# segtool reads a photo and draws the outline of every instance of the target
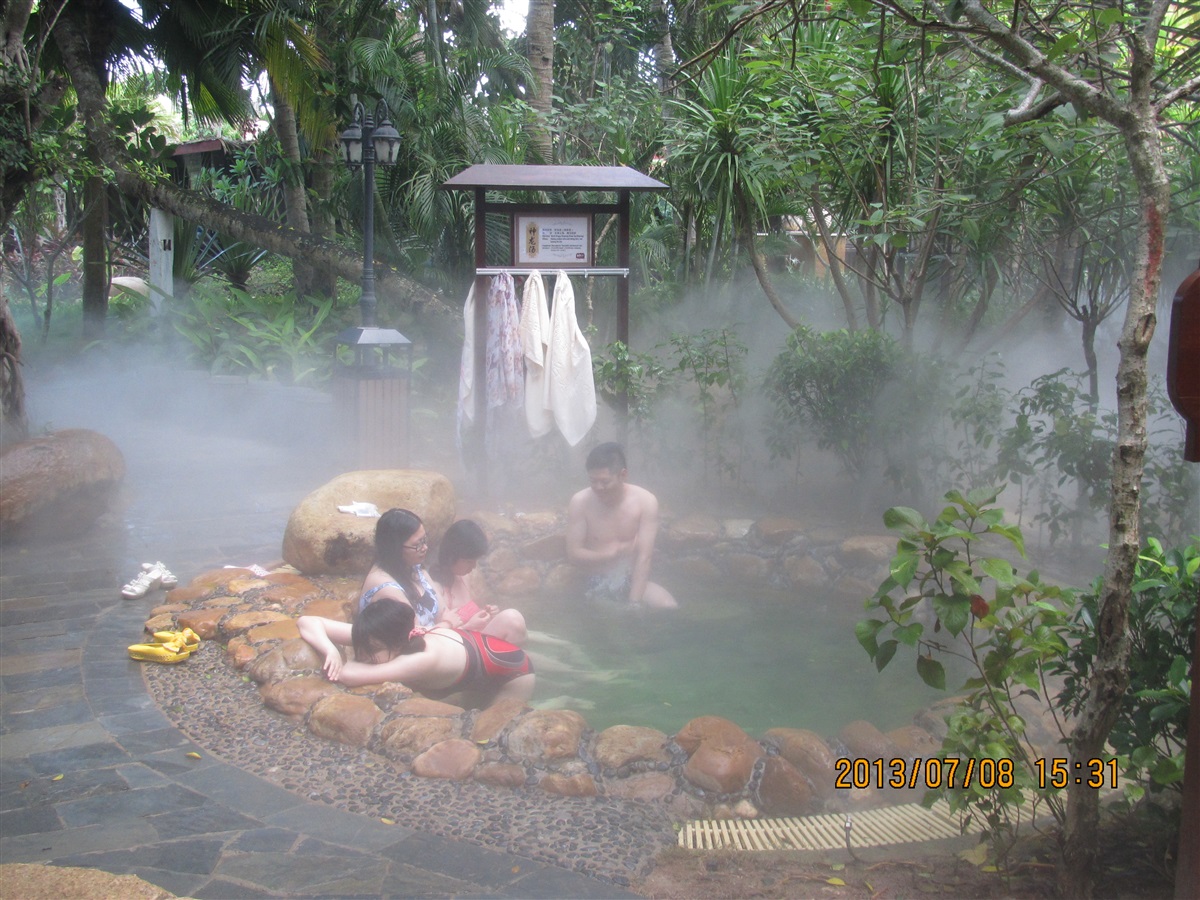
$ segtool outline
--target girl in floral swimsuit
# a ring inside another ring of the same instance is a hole
[[[503,699],[529,700],[535,684],[532,662],[523,649],[487,634],[442,626],[426,631],[417,625],[413,607],[390,597],[373,601],[359,614],[353,625],[322,617],[302,616],[297,621],[301,637],[324,657],[323,671],[329,679],[351,687],[393,681],[400,682],[425,695],[437,698],[460,691],[487,694],[488,703]],[[344,662],[339,646],[352,645],[355,659]]]
[[[412,606],[421,627],[431,629],[441,617],[437,596],[421,565],[427,554],[428,542],[423,524],[416,514],[406,509],[389,509],[380,518],[375,529],[375,559],[363,582],[358,608],[360,612],[375,600],[389,597]]]

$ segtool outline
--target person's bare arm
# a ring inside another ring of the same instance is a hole
[[[298,633],[316,652],[324,657],[323,670],[330,681],[339,681],[344,665],[338,645],[348,645],[351,640],[351,624],[316,616],[300,616],[297,620]]]
[[[639,516],[639,526],[634,542],[634,560],[631,574],[629,599],[631,603],[641,603],[649,578],[653,552],[659,525],[659,516],[658,503],[654,495],[647,492]]]

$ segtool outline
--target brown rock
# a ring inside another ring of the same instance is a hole
[[[250,609],[251,605],[245,602],[244,597],[221,594],[209,597],[201,602],[197,608],[202,608],[221,609],[225,615],[235,609]]]
[[[217,637],[219,622],[226,614],[225,610],[202,608],[192,610],[178,614],[175,618],[180,628],[189,627],[202,639],[209,640]]]
[[[782,757],[767,757],[758,792],[761,810],[769,815],[798,816],[817,812],[821,806],[807,778],[793,765]]]
[[[939,745],[948,733],[947,717],[957,711],[965,699],[961,696],[944,698],[919,711],[914,717],[914,724],[930,733]]]
[[[887,732],[886,736],[896,748],[898,755],[910,760],[918,758],[927,758],[935,756],[941,751],[940,743],[928,731],[915,725],[909,725],[897,728]]]
[[[897,748],[876,726],[864,720],[856,720],[843,727],[837,736],[847,748],[848,754],[852,759],[861,758],[872,760],[881,759],[885,762],[897,756]]]
[[[686,753],[691,754],[704,742],[733,746],[752,740],[740,727],[727,719],[715,716],[702,716],[690,720],[675,736],[675,740]]]
[[[319,598],[308,602],[298,611],[300,615],[309,615],[330,618],[336,621],[349,622],[354,619],[345,600],[329,598]]]
[[[225,590],[232,594],[241,596],[253,591],[258,591],[269,586],[269,582],[252,574],[249,574],[232,580],[225,585]]]
[[[454,716],[462,714],[463,708],[448,703],[419,696],[415,696],[396,705],[396,710],[398,714],[409,716]]]
[[[517,722],[510,732],[508,738],[508,750],[510,755],[518,759],[542,762],[577,757],[583,734],[588,725],[579,713],[569,710],[534,710]]]
[[[260,685],[259,691],[265,705],[285,715],[295,717],[307,713],[317,701],[333,693],[339,692],[339,688],[320,676],[300,676]]]
[[[592,797],[597,796],[599,792],[596,784],[591,775],[584,773],[572,775],[566,775],[558,773],[549,773],[540,780],[538,785],[543,791],[560,796],[575,797]]]
[[[739,791],[745,788],[752,773],[754,764],[763,753],[756,743],[748,739],[744,743],[734,744],[709,741],[702,742],[684,766],[683,775],[691,783],[704,790],[725,794]]]
[[[517,513],[515,518],[526,534],[543,533],[550,530],[559,528],[562,517],[558,512],[544,511]]]
[[[764,733],[763,738],[778,748],[781,756],[805,775],[820,799],[828,799],[834,795],[836,776],[836,758],[824,740],[814,732],[802,729],[784,728],[773,728]]]
[[[662,802],[671,795],[675,787],[674,778],[665,772],[646,772],[633,775],[627,778],[611,779],[606,782],[606,795],[622,799],[641,802]]]
[[[382,720],[384,713],[368,698],[337,692],[318,700],[311,710],[308,725],[311,732],[319,737],[359,747],[366,746],[376,725]]]
[[[125,460],[116,445],[104,435],[86,429],[67,429],[0,447],[0,531],[6,539],[40,537],[58,538],[78,536],[110,509],[125,475]]]
[[[147,619],[144,624],[144,630],[147,634],[151,634],[157,631],[171,630],[175,630],[176,617],[171,614],[161,614]],[[203,638],[204,634],[199,636]]]
[[[476,719],[470,736],[472,740],[483,743],[495,740],[510,724],[528,708],[524,702],[516,699],[507,699],[495,703],[480,712]]]
[[[555,562],[565,560],[567,555],[565,534],[557,533],[544,536],[528,542],[520,547],[520,556],[525,559],[543,562]]]
[[[505,546],[493,549],[486,560],[486,568],[495,575],[501,575],[524,564],[514,548]]]
[[[242,636],[229,640],[225,648],[226,658],[234,669],[241,670],[258,658],[259,649],[251,644]]]
[[[512,788],[522,787],[525,783],[527,777],[524,770],[521,766],[511,763],[487,763],[479,766],[475,771],[474,776],[477,781],[499,787]]]
[[[543,578],[543,591],[550,595],[558,597],[568,597],[582,595],[583,591],[583,580],[580,570],[573,566],[565,563],[552,567]]]
[[[220,625],[220,632],[227,637],[232,637],[256,627],[275,622],[290,621],[290,617],[283,613],[266,610],[255,610],[246,612],[236,613],[223,620]]]
[[[258,597],[260,601],[270,603],[277,603],[283,608],[290,611],[296,611],[315,598],[319,597],[319,590],[315,584],[301,576],[287,575],[273,575],[266,579],[270,582]],[[283,577],[295,580],[285,583],[279,583],[274,580]]]
[[[286,618],[250,629],[244,633],[250,643],[257,644],[273,640],[287,640],[299,637],[299,633],[295,620],[290,618]]]
[[[283,558],[303,574],[361,574],[369,568],[374,554],[374,532],[377,520],[340,513],[336,507],[358,501],[373,503],[381,512],[398,507],[410,509],[422,518],[431,543],[435,544],[454,519],[454,490],[449,480],[439,473],[429,471],[397,469],[358,471],[341,475],[309,494],[294,510],[287,524],[283,542]]]
[[[490,544],[495,543],[498,539],[513,537],[520,533],[521,527],[518,522],[503,514],[489,511],[476,511],[467,516],[481,526]]]
[[[168,603],[158,605],[152,608],[149,613],[150,617],[166,614],[175,614],[190,609],[189,605],[182,603]]]
[[[302,639],[298,638],[286,641],[264,653],[248,667],[247,673],[251,679],[260,684],[278,681],[291,677],[294,673],[306,670],[321,669],[324,661],[321,656]]]
[[[721,536],[721,523],[715,516],[704,514],[693,514],[674,519],[664,531],[663,536],[669,545],[696,550],[713,545]]]
[[[666,748],[668,738],[665,733],[648,727],[624,725],[615,725],[598,734],[593,756],[603,769],[612,770],[619,769],[634,762],[669,762],[670,755]]]
[[[882,535],[853,536],[844,540],[838,550],[838,556],[846,566],[876,566],[888,564],[897,551],[897,537]]]
[[[768,516],[756,520],[751,530],[751,536],[756,540],[769,545],[781,546],[802,535],[804,530],[804,525],[799,521],[788,517]]]
[[[187,604],[207,597],[219,588],[208,585],[198,585],[194,583],[187,586],[181,586],[168,590],[165,595],[166,602],[173,604]]]
[[[830,579],[823,566],[809,555],[789,556],[783,561],[783,568],[790,584],[794,587],[804,589],[828,589]]]
[[[541,577],[537,570],[529,566],[521,566],[504,573],[495,581],[495,592],[502,597],[522,597],[540,592],[541,586]]]
[[[862,601],[872,596],[878,586],[878,582],[873,582],[850,575],[842,575],[833,583],[833,589],[839,596],[857,601]]]
[[[405,686],[396,682],[390,682],[377,686],[371,694],[372,699],[380,709],[386,712],[392,711],[401,704],[414,698],[413,691]]]
[[[769,561],[752,553],[730,553],[725,558],[725,563],[730,577],[740,582],[762,583],[768,579],[771,566]]]
[[[402,758],[411,757],[424,752],[439,743],[460,736],[460,725],[457,720],[447,717],[418,717],[400,716],[387,722],[380,728],[380,747],[383,753],[390,758]]]
[[[481,752],[472,742],[459,738],[453,738],[436,744],[415,758],[412,764],[413,773],[423,777],[446,779],[460,781],[470,778],[481,760]]]
[[[754,523],[752,519],[725,519],[721,524],[723,537],[728,540],[743,540],[749,535]]]

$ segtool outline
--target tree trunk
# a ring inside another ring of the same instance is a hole
[[[775,289],[764,258],[758,251],[756,239],[756,223],[752,214],[749,199],[739,190],[735,190],[735,202],[737,206],[737,227],[741,234],[741,241],[750,261],[761,288],[772,306],[790,328],[794,330],[802,324],[789,311]]]
[[[1135,77],[1132,111],[1136,121],[1121,128],[1137,184],[1140,213],[1131,292],[1118,345],[1120,353],[1117,375],[1118,435],[1113,458],[1109,538],[1096,632],[1097,648],[1086,702],[1071,738],[1072,772],[1084,769],[1090,759],[1100,758],[1129,683],[1128,611],[1135,568],[1140,548],[1140,491],[1147,440],[1147,352],[1155,329],[1169,192],[1155,112],[1145,96],[1151,89],[1148,70],[1142,80]],[[1060,890],[1068,897],[1089,897],[1094,893],[1098,854],[1099,793],[1084,783],[1069,785],[1062,866],[1059,873]]]
[[[533,77],[533,91],[529,101],[536,114],[535,120],[529,124],[528,130],[531,146],[542,162],[548,164],[553,163],[553,148],[549,122],[553,106],[554,10],[554,0],[529,0],[527,20],[528,59]]]
[[[283,189],[287,224],[298,232],[307,234],[311,232],[307,208],[307,200],[295,110],[272,81],[271,86],[272,104],[274,108],[274,128],[280,144],[281,154],[286,162],[284,168],[285,176]],[[311,295],[316,271],[303,258],[292,259],[294,289],[297,297]]]
[[[148,205],[154,206],[188,221],[219,230],[231,238],[244,241],[292,259],[301,258],[353,282],[361,279],[362,261],[358,255],[325,240],[301,233],[260,216],[242,212],[205,196],[182,190],[163,178],[150,182],[131,165],[123,148],[112,136],[105,121],[105,96],[95,73],[88,67],[84,37],[76,25],[64,16],[55,26],[54,36],[77,93],[80,113],[89,139],[96,146],[101,160],[111,169],[118,188]],[[390,270],[376,268],[377,278],[394,292],[404,294],[409,303],[426,303],[441,307],[443,302],[427,288]]]
[[[84,210],[81,231],[82,257],[82,310],[83,314],[82,333],[85,340],[96,340],[104,336],[110,283],[107,240],[108,218],[107,188],[102,176],[88,177],[84,186]]]
[[[0,293],[0,445],[21,441],[28,437],[28,424],[22,375],[20,370],[21,362],[21,339],[11,314],[7,298]]]

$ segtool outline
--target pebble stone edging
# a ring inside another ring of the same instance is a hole
[[[849,723],[831,744],[805,729],[773,728],[756,741],[735,724],[715,716],[698,716],[671,737],[648,727],[617,725],[596,734],[579,713],[569,710],[536,710],[511,702],[480,711],[447,702],[429,700],[396,683],[347,689],[324,680],[318,655],[299,638],[294,617],[309,613],[348,621],[357,598],[358,578],[308,577],[281,569],[261,578],[242,568],[209,571],[171,592],[146,622],[147,632],[191,626],[203,639],[222,641],[227,664],[255,682],[265,705],[323,738],[357,747],[384,758],[397,773],[580,798],[605,797],[655,804],[677,819],[800,815],[914,800],[911,791],[834,791],[836,757],[873,758],[932,756],[940,742],[922,727],[908,726],[883,734],[867,721]],[[778,519],[726,522],[696,516],[664,524],[660,546],[679,564],[691,561],[746,568],[743,556],[763,560],[762,578],[815,577],[817,565],[827,578],[861,578],[857,570],[885,564],[890,555],[885,538],[847,539],[825,549],[821,563],[799,523]],[[485,574],[499,596],[554,584],[565,562],[554,550],[561,541],[560,518],[547,513],[512,517],[476,514],[495,547],[485,562]]]

